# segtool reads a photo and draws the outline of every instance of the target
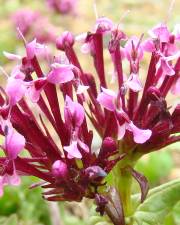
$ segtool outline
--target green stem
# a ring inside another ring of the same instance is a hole
[[[129,216],[132,215],[133,212],[131,200],[132,182],[132,176],[128,170],[127,171],[126,167],[122,168],[121,165],[118,164],[114,169],[113,172],[114,180],[114,184],[119,193],[121,201],[122,201],[123,207],[124,212],[125,216]]]
[[[137,154],[130,154],[128,155],[115,166],[112,172],[113,172],[113,184],[118,191],[119,193],[123,208],[125,216],[127,217],[132,215],[134,210],[132,206],[131,196],[132,192],[132,185],[133,179],[132,175],[128,169],[128,167],[134,167],[137,161],[137,160],[142,156],[136,153]]]

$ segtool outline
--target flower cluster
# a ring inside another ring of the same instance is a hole
[[[48,5],[53,9],[58,12],[62,14],[74,14],[76,10],[77,4],[78,1],[76,0],[47,0]]]
[[[32,37],[32,36],[36,38],[38,42],[43,43],[54,43],[56,39],[56,32],[57,34],[56,28],[52,25],[48,19],[41,15],[41,13],[37,11],[33,11],[33,10],[27,8],[23,8],[13,13],[12,18],[12,22],[15,28],[18,28],[25,37]]]
[[[167,95],[169,91],[176,95],[180,95],[180,53],[178,47],[178,43],[180,39],[180,31],[179,26],[171,33],[165,24],[159,24],[149,32],[150,37],[144,40],[135,36],[129,38],[109,19],[103,17],[98,19],[92,31],[75,37],[69,32],[65,32],[56,40],[56,47],[63,55],[53,57],[52,61],[46,65],[47,69],[44,73],[38,60],[39,51],[44,51],[44,47],[35,41],[25,44],[26,53],[23,57],[6,52],[5,56],[11,60],[16,60],[17,64],[7,79],[5,90],[1,86],[0,105],[0,131],[4,138],[4,142],[1,146],[5,156],[0,158],[0,195],[3,195],[3,185],[18,185],[20,181],[20,176],[31,175],[39,178],[44,181],[36,185],[48,190],[43,192],[43,198],[52,201],[79,201],[84,197],[97,199],[98,209],[103,215],[104,205],[108,203],[100,193],[109,186],[105,181],[106,176],[118,162],[125,159],[130,155],[142,155],[152,151],[158,150],[165,146],[180,140],[178,133],[180,129],[180,104],[167,106]],[[107,47],[114,68],[113,79],[118,81],[116,91],[112,90],[107,81],[103,52],[104,48],[103,41],[104,37],[109,38],[109,43]],[[81,49],[84,54],[90,54],[93,60],[93,64],[97,74],[93,76],[91,72],[84,71],[73,48],[76,41],[80,41],[82,45]],[[146,78],[140,79],[140,69],[141,63],[146,53],[150,53],[150,61]],[[89,120],[92,124],[102,140],[99,148],[94,151],[92,142],[96,134],[89,127]],[[128,61],[129,70],[126,75],[123,68],[123,61]],[[132,175],[136,178],[136,172],[132,169]]]

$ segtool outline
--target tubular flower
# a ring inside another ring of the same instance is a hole
[[[44,49],[35,40],[26,44],[26,55],[18,56],[8,53],[4,54],[11,60],[15,60],[19,63],[12,71],[11,75],[8,79],[5,89],[1,88],[0,101],[0,111],[1,133],[4,137],[4,143],[1,147],[6,156],[0,158],[0,196],[3,192],[3,186],[7,184],[18,184],[17,179],[22,175],[28,175],[35,176],[44,181],[40,186],[44,189],[43,198],[52,201],[80,201],[84,197],[95,199],[98,206],[97,210],[103,215],[108,200],[102,193],[107,190],[108,184],[105,179],[116,164],[134,154],[143,154],[160,149],[165,146],[180,140],[180,114],[179,105],[168,105],[167,96],[170,91],[175,95],[179,94],[180,66],[180,57],[177,43],[179,39],[167,29],[166,25],[159,25],[152,29],[150,33],[151,37],[143,41],[143,35],[139,38],[134,36],[129,38],[108,19],[103,17],[98,19],[92,31],[80,36],[76,39],[81,40],[85,54],[90,53],[96,74],[92,75],[90,71],[84,71],[74,49],[76,40],[70,32],[64,32],[57,40],[55,44],[58,50],[63,52],[66,57],[64,61],[55,56],[51,62],[46,66],[47,70],[43,71],[38,59],[38,51]],[[108,51],[116,76],[118,86],[114,92],[108,83],[103,54],[105,50]],[[143,77],[140,69],[143,58],[146,53],[150,54],[150,60],[147,75]],[[94,152],[93,141],[95,136],[86,121],[90,121],[101,138],[101,144]],[[107,34],[110,38],[107,50],[103,44],[103,40]],[[122,66],[125,59],[129,65],[129,71],[124,71]],[[25,157],[20,154],[23,148],[30,154]],[[138,174],[132,169],[132,173],[135,178]],[[33,112],[36,107],[38,113]],[[128,74],[127,80],[124,73]]]

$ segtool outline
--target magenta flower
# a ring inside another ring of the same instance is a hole
[[[29,9],[21,9],[17,11],[12,15],[12,20],[15,27],[20,29],[24,36],[26,36],[30,31],[32,24],[37,22],[40,17],[40,15],[37,11],[33,11]]]
[[[81,201],[83,197],[94,199],[97,205],[97,210],[102,216],[105,210],[110,218],[114,221],[112,205],[111,210],[106,210],[110,203],[110,197],[116,196],[117,182],[117,171],[126,171],[139,182],[142,191],[141,201],[145,200],[148,190],[147,179],[133,169],[136,158],[180,140],[180,109],[179,104],[170,107],[167,100],[167,96],[170,91],[176,95],[180,93],[179,86],[180,55],[178,47],[178,34],[169,32],[165,25],[159,25],[151,30],[151,36],[146,40],[134,36],[129,38],[115,25],[108,19],[103,17],[98,19],[92,31],[84,34],[77,38],[81,40],[83,46],[83,52],[90,53],[93,62],[88,71],[84,71],[74,49],[76,40],[70,32],[64,32],[56,41],[57,50],[63,51],[63,57],[56,56],[42,68],[38,57],[39,51],[44,51],[45,47],[34,40],[25,44],[26,52],[25,56],[19,56],[5,52],[6,57],[17,62],[17,64],[8,78],[6,87],[0,89],[0,131],[4,138],[4,143],[1,147],[6,156],[0,158],[0,195],[2,195],[4,186],[8,184],[13,185],[19,184],[19,176],[25,175],[38,177],[44,182],[38,185],[44,189],[42,196],[49,201]],[[107,49],[114,69],[117,85],[115,90],[108,84],[107,79],[104,58],[104,49],[103,40],[107,34],[110,39]],[[144,51],[151,55],[146,77],[142,76],[140,68],[144,57]],[[116,170],[115,188],[110,188],[106,176],[112,171]],[[97,134],[102,138],[98,148],[94,150],[93,141]],[[123,69],[124,59],[129,66],[128,72]],[[24,148],[30,154],[25,157],[20,154]],[[97,133],[92,133],[92,124]],[[121,218],[113,224],[120,224]],[[95,69],[96,75],[92,74]]]
[[[76,0],[47,0],[48,5],[56,11],[62,14],[74,14],[76,11],[77,2],[79,1]]]
[[[17,28],[20,30],[24,37],[29,38],[30,36],[30,38],[34,37],[35,38],[41,43],[50,43],[55,41],[56,39],[56,35],[57,31],[55,27],[48,21],[48,19],[41,15],[41,13],[37,11],[34,11],[30,9],[23,8],[15,12],[12,16],[12,22],[16,30]],[[18,35],[18,38],[21,38],[21,35]]]

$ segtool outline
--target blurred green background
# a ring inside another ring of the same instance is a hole
[[[41,197],[41,192],[40,188],[29,190],[29,185],[37,181],[31,177],[22,179],[22,184],[19,188],[6,187],[4,196],[0,200],[0,225],[71,225],[86,225],[89,217],[89,208],[92,205],[85,200],[81,204],[71,203],[46,203]],[[40,12],[42,17],[46,19],[48,24],[54,31],[57,36],[64,30],[71,30],[75,35],[90,30],[95,21],[95,14],[93,8],[93,0],[79,0],[76,9],[76,15],[62,15],[49,8],[45,0],[0,0],[0,64],[8,70],[11,66],[6,60],[2,53],[3,50],[17,53],[22,51],[23,43],[17,37],[17,33],[11,16],[18,10],[23,9],[30,9]],[[134,34],[139,36],[142,32],[146,33],[153,26],[162,21],[166,21],[171,28],[180,21],[180,1],[176,1],[170,16],[168,13],[169,7],[171,1],[167,0],[96,0],[98,16],[107,16],[117,23],[121,23],[124,31],[130,35]],[[167,181],[180,177],[180,144],[175,144],[162,151],[156,152],[142,158],[138,164],[136,169],[146,175],[152,187]],[[171,215],[167,216],[165,225],[180,225],[180,202],[174,209]],[[41,27],[43,32],[49,32],[45,21]],[[35,36],[32,31],[26,38],[31,41]],[[126,13],[129,9],[129,13],[122,19],[122,15]],[[53,46],[52,42],[47,45]],[[137,189],[136,184],[134,189]]]

